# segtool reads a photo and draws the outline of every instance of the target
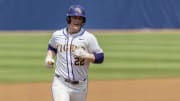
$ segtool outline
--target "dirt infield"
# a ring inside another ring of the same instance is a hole
[[[178,78],[176,79],[156,79],[136,80],[131,80],[101,81],[90,81],[89,84],[89,91],[87,101],[180,101],[180,95],[179,97],[180,91],[180,79]],[[0,101],[52,101],[51,98],[51,88],[50,90],[51,83],[36,83],[34,84],[1,84],[0,87]]]

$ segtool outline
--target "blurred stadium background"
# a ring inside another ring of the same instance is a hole
[[[180,28],[180,0],[107,0],[103,1],[81,0],[32,0],[0,0],[0,53],[0,82],[44,82],[51,80],[54,71],[50,72],[44,68],[44,60],[47,44],[50,37],[54,30],[56,30],[66,26],[66,22],[65,20],[68,7],[72,4],[79,3],[85,7],[87,14],[87,21],[85,28],[94,33],[97,37],[105,52],[105,63],[102,65],[91,65],[90,74],[90,79],[130,79],[141,78],[164,77],[180,77],[180,35],[179,27]]]
[[[172,29],[180,27],[180,5],[179,7],[180,1],[178,0],[107,0],[101,1],[79,0],[52,0],[54,1],[46,0],[0,0],[0,29],[3,30],[45,30],[58,29],[65,26],[66,24],[65,20],[68,7],[73,4],[78,3],[84,6],[86,10],[87,14],[87,20],[86,27],[89,29],[142,29],[146,28],[151,29],[172,28]]]

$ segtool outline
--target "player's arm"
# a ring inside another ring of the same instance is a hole
[[[102,63],[104,60],[104,53],[89,53],[85,52],[84,55],[85,53],[84,58],[85,58],[89,60],[89,61],[93,63],[98,64]]]
[[[90,62],[98,64],[102,63],[104,60],[104,53],[102,52],[98,53],[94,52],[95,53],[89,53],[84,50],[85,49],[79,48],[77,49],[72,53],[76,56],[82,58],[88,59]]]
[[[103,63],[104,59],[104,55],[103,51],[99,46],[97,41],[95,37],[92,37],[91,42],[89,42],[89,45],[88,50],[92,51],[90,52],[92,53],[89,53],[82,48],[78,47],[80,48],[75,49],[74,54],[74,55],[79,57],[88,59],[90,62],[97,64]]]
[[[46,67],[51,68],[52,68],[54,63],[54,59],[52,59],[56,56],[57,52],[57,48],[56,44],[57,44],[55,40],[56,40],[56,34],[59,32],[57,31],[53,33],[51,38],[50,38],[47,50],[46,58],[45,59],[45,63]]]
[[[49,43],[48,48],[47,56],[51,56],[49,57],[54,58],[55,57],[57,53],[57,49],[52,47]]]
[[[94,54],[89,54],[90,55],[86,58],[91,62],[94,63],[95,59],[95,58]]]
[[[93,63],[98,64],[103,63],[104,59],[104,53],[103,52],[101,53],[95,53],[93,54],[94,58],[94,59]]]
[[[103,51],[99,45],[99,44],[95,36],[93,35],[92,35],[89,40],[89,45],[88,50],[92,52],[92,54],[90,54],[90,59],[92,63],[99,64],[103,63],[104,59],[104,55]]]
[[[57,50],[58,49],[53,48],[49,43],[48,47],[47,56],[46,54],[45,63],[46,67],[51,68],[52,68],[54,63],[54,59],[52,59],[56,56]]]

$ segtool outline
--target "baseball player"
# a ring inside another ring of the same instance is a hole
[[[100,47],[95,36],[84,29],[81,27],[85,24],[86,20],[86,17],[84,8],[80,5],[73,5],[68,9],[66,21],[68,22],[67,27],[60,30],[55,31],[49,41],[47,55],[45,59],[45,63],[48,68],[53,68],[54,60],[55,55],[57,57],[56,61],[56,65],[54,78],[52,84],[52,89],[53,101],[85,101],[86,99],[88,83],[88,74],[89,64],[92,63],[98,64],[103,63],[104,58],[104,54],[102,49]]]

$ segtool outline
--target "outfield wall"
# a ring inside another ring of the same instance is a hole
[[[157,29],[162,28],[180,28],[180,0],[102,0],[47,0],[0,0],[0,30],[33,30],[35,29],[40,30],[57,29],[65,26],[66,24],[65,18],[66,12],[68,8],[71,4],[78,3],[82,4],[86,9],[87,14],[88,18],[87,19],[86,27],[90,29],[130,29],[149,28],[153,28]]]

